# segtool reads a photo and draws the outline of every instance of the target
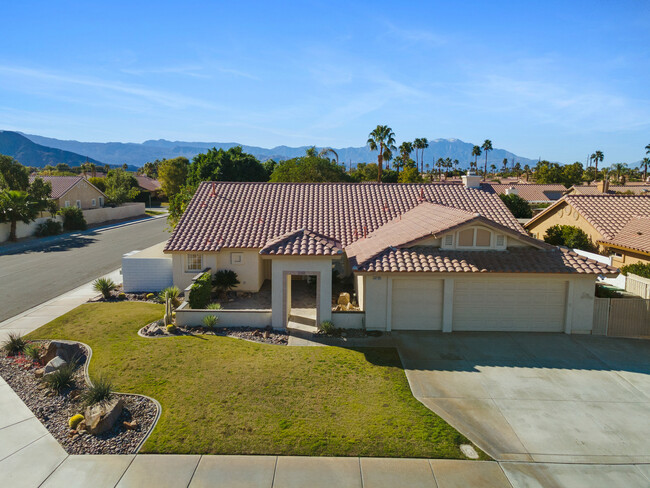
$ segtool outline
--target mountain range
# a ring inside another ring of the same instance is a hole
[[[180,156],[191,158],[214,147],[226,150],[241,145],[244,151],[253,155],[262,161],[270,159],[284,160],[303,155],[309,146],[294,147],[284,146],[265,148],[234,143],[170,141],[164,139],[148,140],[141,143],[99,142],[81,142],[73,140],[62,140],[35,135],[8,131],[0,131],[0,153],[12,156],[25,165],[38,166],[60,162],[76,161],[83,162],[88,158],[90,162],[119,165],[126,163],[130,166],[141,167],[145,162]],[[424,163],[430,165],[439,158],[459,159],[461,168],[467,168],[473,158],[471,155],[473,144],[456,139],[431,139],[428,148],[424,150]],[[371,151],[367,146],[357,147],[335,148],[341,163],[356,165],[360,162],[377,162],[377,151]],[[500,168],[505,157],[510,162],[519,162],[522,166],[526,164],[534,165],[536,160],[520,157],[507,150],[496,148],[488,154],[488,165],[493,164]],[[56,153],[68,160],[54,160]],[[479,165],[483,161],[485,157],[479,157]],[[15,146],[20,146],[22,151],[16,151]],[[22,144],[17,144],[17,140],[21,140]]]

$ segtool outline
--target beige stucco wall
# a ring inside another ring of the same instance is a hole
[[[635,252],[631,251],[613,248],[608,248],[607,250],[608,254],[615,253],[620,254],[622,257],[611,255],[612,259],[612,265],[620,268],[621,266],[639,263],[645,264],[650,263],[650,256]]]
[[[364,273],[357,276],[363,276],[365,292],[364,309],[366,313],[366,329],[371,330],[387,330],[390,321],[391,293],[391,280],[396,277],[417,280],[436,278],[444,279],[443,314],[443,331],[453,331],[453,294],[454,286],[463,280],[485,279],[485,286],[490,287],[491,278],[500,279],[509,277],[513,279],[540,280],[556,280],[558,286],[567,289],[566,330],[573,333],[588,333],[592,329],[594,300],[595,275],[557,275],[526,273],[514,275],[497,273],[479,275],[472,273],[463,274],[459,273]],[[520,308],[522,324],[526,322],[527,312],[525,302],[511,305]]]
[[[85,180],[81,180],[65,194],[57,200],[58,205],[61,208],[65,207],[65,202],[68,201],[70,206],[76,206],[76,201],[80,200],[82,209],[100,208],[100,203],[99,198],[104,197],[100,191]],[[95,206],[92,205],[92,199],[95,199]]]
[[[87,224],[90,225],[110,221],[127,219],[145,215],[145,204],[141,202],[129,202],[117,207],[111,207],[95,208],[83,210],[83,214]]]
[[[577,227],[583,230],[591,239],[592,243],[596,244],[596,241],[603,239],[602,235],[570,205],[565,202],[562,202],[554,208],[534,222],[530,223],[525,226],[526,230],[535,237],[543,240],[545,234],[548,229],[555,225],[569,225]]]

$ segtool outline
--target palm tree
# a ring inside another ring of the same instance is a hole
[[[306,156],[309,157],[316,157],[317,155],[317,154],[315,146],[310,146],[312,147],[308,147],[305,151]]]
[[[410,158],[410,154],[412,153],[413,149],[413,143],[412,143],[408,141],[404,141],[399,147],[399,151],[401,156],[401,164],[397,167],[399,173],[399,170],[400,166],[404,165]]]
[[[504,177],[507,172],[507,166],[508,162],[507,158],[504,158],[502,162],[502,171],[504,175]]]
[[[339,163],[339,157],[337,152],[332,148],[327,147],[322,149],[321,150],[318,154],[318,157],[327,157],[327,155],[331,153],[335,156],[337,166]]]
[[[496,171],[497,167],[493,164],[491,164],[490,167],[491,172],[494,174],[496,173]]]
[[[436,160],[436,165],[438,169],[439,181],[441,178],[441,169],[444,165],[444,161],[443,158],[438,158],[437,162]]]
[[[474,168],[477,168],[477,159],[481,154],[481,147],[474,145],[472,151],[472,156],[476,157],[475,158],[474,164]]]
[[[454,159],[453,162],[453,168],[454,172],[457,171],[457,168],[459,164],[459,160],[458,159]]]
[[[42,207],[38,202],[31,198],[28,192],[11,190],[0,191],[0,221],[10,222],[10,230],[9,241],[17,241],[16,229],[18,220],[26,224],[32,222],[37,216]]]
[[[624,174],[626,170],[626,166],[628,166],[624,163],[617,163],[613,165],[612,164],[611,170],[615,173],[617,181],[620,183],[622,174]]]
[[[483,180],[485,181],[487,173],[487,162],[488,152],[492,150],[493,150],[492,144],[491,140],[487,139],[486,139],[481,147],[482,148],[485,155],[485,162]]]
[[[642,160],[641,164],[644,168],[643,175],[643,181],[646,182],[647,180],[647,172],[648,164],[650,164],[650,158],[646,157]]]
[[[525,176],[525,180],[528,181],[529,177],[530,169],[530,167],[527,163],[523,168]]]
[[[387,161],[393,156],[391,151],[396,150],[395,145],[395,135],[391,128],[386,125],[378,125],[369,135],[367,143],[372,151],[379,150],[378,161],[378,182],[381,182],[383,161]]]
[[[421,138],[422,148],[421,146],[422,151],[421,164],[423,164],[424,158],[424,150],[429,147],[428,140],[427,138]]]
[[[422,139],[418,138],[415,138],[412,144],[412,145],[415,150],[416,158],[415,163],[416,161],[416,167],[420,168],[419,167],[419,154],[418,150],[422,148],[423,147],[423,143]]]
[[[603,161],[604,160],[604,156],[602,151],[598,150],[596,152],[591,155],[591,159],[594,161],[595,165],[595,179],[598,180],[598,163]]]
[[[91,175],[92,177],[96,177],[96,165],[94,163],[90,163]]]

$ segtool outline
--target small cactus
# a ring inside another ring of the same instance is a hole
[[[71,429],[75,429],[80,422],[84,420],[84,416],[80,414],[77,414],[69,418],[69,426]]]

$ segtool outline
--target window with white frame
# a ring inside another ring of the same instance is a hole
[[[443,237],[441,245],[442,249],[462,249],[466,250],[473,249],[493,249],[502,250],[506,249],[506,240],[505,235],[495,233],[490,229],[476,226],[474,227],[464,228],[453,234],[447,234]]]
[[[92,199],[91,202],[92,206],[95,207],[96,205],[96,199]]]
[[[76,203],[76,207],[80,209],[81,209],[81,200],[77,200]]]
[[[70,201],[65,201],[64,203],[64,207],[70,207]]]
[[[186,254],[186,269],[188,272],[190,271],[194,272],[203,270],[202,255],[197,253],[198,254]]]

